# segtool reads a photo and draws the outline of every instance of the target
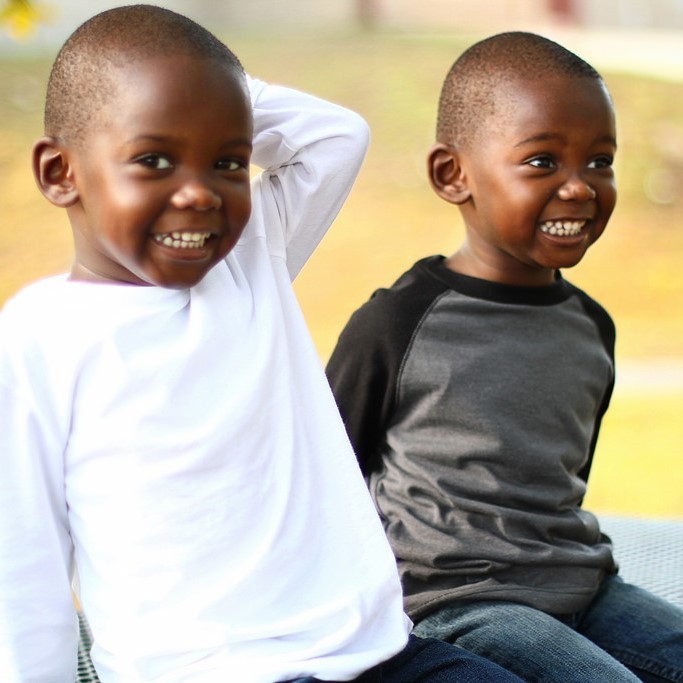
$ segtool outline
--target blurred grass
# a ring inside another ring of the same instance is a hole
[[[296,35],[240,35],[227,39],[251,74],[317,93],[359,111],[371,125],[373,142],[358,182],[334,226],[296,282],[296,289],[323,363],[351,312],[377,287],[388,285],[416,259],[432,253],[452,253],[458,246],[462,230],[457,210],[433,196],[423,173],[425,153],[433,138],[435,109],[441,82],[452,61],[473,38],[468,36],[426,36],[338,31]],[[620,199],[608,230],[579,266],[564,274],[607,307],[617,323],[619,367],[656,360],[680,370],[683,359],[683,192],[683,83],[604,71],[617,111],[619,143],[617,170]],[[4,215],[0,233],[0,303],[29,280],[68,268],[71,246],[66,216],[41,198],[30,175],[30,144],[41,132],[41,107],[51,56],[4,59],[0,71],[0,176]],[[663,391],[649,385],[646,374],[644,386],[622,387],[619,383],[600,438],[586,504],[601,512],[683,517],[683,470],[679,463],[683,437],[683,387],[680,383]]]

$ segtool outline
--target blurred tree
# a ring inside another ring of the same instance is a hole
[[[0,26],[12,36],[17,39],[26,38],[35,28],[39,23],[44,22],[49,19],[50,14],[49,8],[39,1],[25,0],[0,0]]]
[[[379,9],[379,0],[356,0],[356,14],[361,26],[366,29],[371,29],[375,28],[378,22],[380,13]]]

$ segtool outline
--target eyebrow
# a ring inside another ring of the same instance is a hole
[[[513,145],[516,148],[532,143],[548,141],[561,138],[561,136],[553,133],[547,132],[549,133],[543,133],[526,138]],[[607,143],[613,145],[616,149],[617,145],[616,138],[611,135],[605,135],[597,138],[593,143]]]
[[[170,135],[156,134],[142,134],[127,140],[125,144],[156,143],[179,143],[183,142],[182,138]],[[251,149],[253,144],[251,138],[243,137],[238,137],[233,139],[227,140],[221,143],[221,147],[245,146]]]

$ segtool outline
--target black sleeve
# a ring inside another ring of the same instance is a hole
[[[597,327],[604,347],[612,361],[614,368],[616,331],[613,321],[605,309],[581,290],[576,291],[586,313],[593,321]],[[608,408],[614,388],[615,378],[613,374],[612,381],[606,387],[596,418],[590,445],[589,456],[586,463],[580,471],[579,476],[587,482],[589,475],[601,425],[602,419]]]
[[[445,287],[442,283],[428,275],[428,267],[419,262],[389,289],[378,289],[369,301],[354,313],[341,334],[326,368],[328,379],[362,471],[365,476],[381,468],[380,449],[393,415],[401,369],[416,330],[425,314]]]
[[[377,446],[384,433],[393,402],[394,389],[399,360],[393,351],[386,335],[388,331],[385,323],[386,311],[376,293],[372,299],[352,315],[342,333],[326,367],[327,376],[363,474],[367,476],[381,465],[377,456]]]

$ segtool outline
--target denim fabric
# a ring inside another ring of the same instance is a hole
[[[411,636],[405,649],[393,658],[354,679],[355,683],[523,683],[520,679],[497,665],[469,652],[434,639],[424,639]],[[304,677],[286,683],[328,683],[312,677]]]
[[[587,608],[577,614],[552,616],[532,608],[514,603],[490,601],[457,603],[432,614],[416,624],[414,631],[417,635],[440,638],[488,658],[513,671],[527,682],[577,683],[598,682],[602,683],[683,682],[683,610],[615,576],[604,580],[599,592]]]

